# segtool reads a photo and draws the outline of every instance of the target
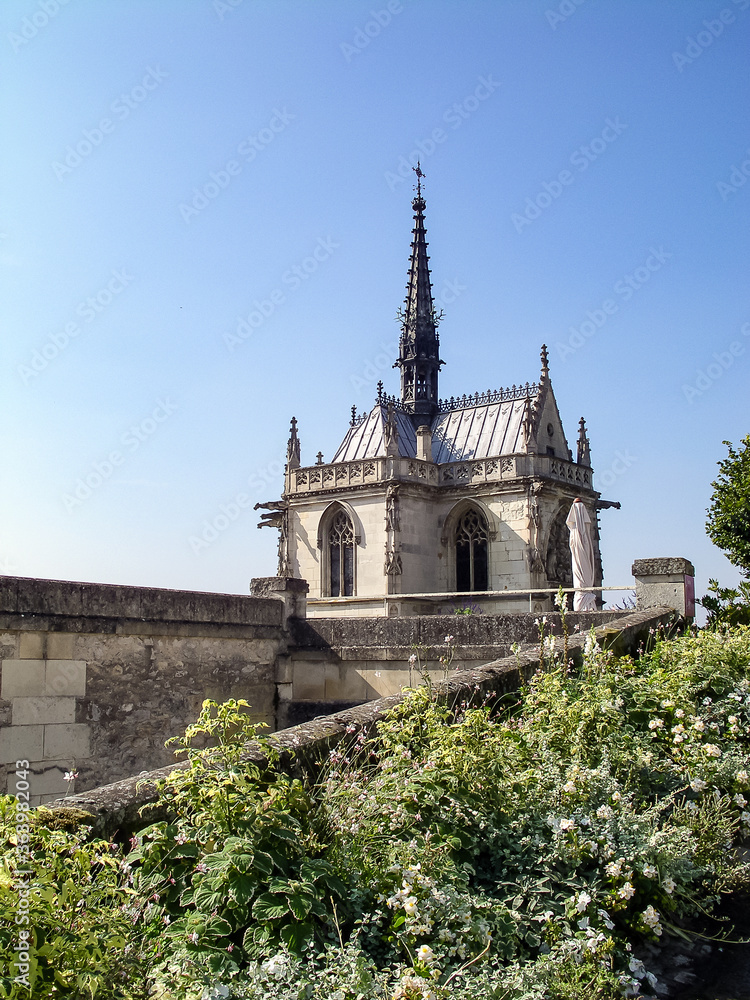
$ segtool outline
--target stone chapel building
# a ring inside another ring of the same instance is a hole
[[[279,576],[302,578],[309,584],[308,616],[448,613],[465,603],[476,603],[485,612],[542,610],[552,607],[550,588],[573,586],[567,516],[574,498],[582,499],[591,517],[598,586],[602,581],[597,511],[611,505],[594,490],[587,429],[581,417],[575,458],[568,447],[550,378],[547,349],[541,348],[541,371],[538,382],[448,399],[439,399],[440,349],[427,252],[421,173],[418,169],[406,302],[402,311],[399,353],[394,365],[401,371],[399,395],[386,395],[380,382],[374,408],[358,417],[354,406],[349,426],[331,461],[302,466],[296,419],[292,419],[282,500],[256,506],[268,509],[261,524],[279,528]]]

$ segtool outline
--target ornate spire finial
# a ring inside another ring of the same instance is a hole
[[[413,168],[417,178],[417,199],[421,199],[421,180],[425,175],[421,169],[421,165],[419,159],[417,165],[417,166]]]
[[[384,385],[381,379],[377,384],[377,399],[378,403],[381,403],[383,398]]]
[[[546,344],[543,344],[541,350],[542,374],[542,378],[548,378],[549,374],[548,351]]]
[[[579,433],[577,447],[577,461],[579,465],[591,466],[590,453],[590,445],[586,429],[585,419],[581,417],[579,423]]]
[[[356,422],[356,412],[357,408],[356,405],[352,405],[351,410],[351,426],[354,426]]]
[[[401,402],[421,423],[428,422],[437,410],[438,400],[438,375],[443,362],[439,359],[439,340],[436,329],[441,315],[436,315],[432,295],[424,216],[425,204],[421,189],[421,181],[424,176],[420,163],[414,168],[417,178],[416,195],[412,202],[414,214],[407,292],[405,304],[398,317],[401,325],[398,360],[395,365],[401,371]]]
[[[300,468],[300,443],[297,434],[297,422],[295,417],[292,417],[290,427],[290,435],[287,446],[287,464],[288,468]]]

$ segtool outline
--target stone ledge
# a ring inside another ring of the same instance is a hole
[[[0,580],[0,613],[13,616],[34,616],[72,618],[100,618],[121,620],[211,623],[220,624],[282,626],[283,605],[277,600],[240,595],[182,591],[159,588],[135,587],[3,576]]]
[[[159,804],[155,782],[173,772],[187,767],[186,761],[178,763],[66,798],[64,807],[82,810],[97,834],[107,836],[128,834],[168,815],[168,804]],[[281,755],[278,767],[291,773],[318,768],[330,749],[343,740],[356,737],[358,730],[372,727],[405,698],[403,693],[380,699],[275,733],[269,739]],[[438,699],[452,702],[497,696],[514,691],[539,668],[538,649],[527,647],[516,655],[496,660],[473,669],[461,671],[434,686]],[[628,614],[615,624],[605,624],[595,630],[599,641],[619,655],[637,651],[639,643],[646,641],[656,627],[676,624],[679,618],[672,608],[655,608]],[[580,660],[586,639],[586,633],[580,633],[569,638],[570,657]],[[265,763],[265,758],[260,750],[250,745],[245,759]],[[48,804],[54,811],[64,806],[63,801]]]

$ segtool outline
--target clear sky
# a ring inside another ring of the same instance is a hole
[[[540,344],[549,344],[551,378],[572,449],[580,415],[588,421],[597,487],[623,509],[601,513],[605,584],[627,584],[633,558],[672,555],[694,560],[699,594],[711,575],[731,584],[738,574],[705,536],[704,521],[717,461],[750,430],[750,302],[748,298],[748,218],[750,206],[750,0],[157,0],[4,0],[0,9],[3,138],[0,231],[2,290],[0,571],[16,575],[246,593],[250,577],[275,574],[276,532],[256,530],[257,513],[231,506],[242,493],[253,503],[279,498],[289,419],[298,417],[303,465],[332,456],[348,426],[351,405],[371,407],[378,379],[397,392],[395,313],[403,301],[412,218],[410,162],[422,157],[434,292],[443,306],[441,395],[445,397],[537,379]],[[205,546],[198,541],[216,518],[223,529]]]

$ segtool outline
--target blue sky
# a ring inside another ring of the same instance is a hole
[[[441,395],[450,396],[537,379],[540,344],[549,344],[552,381],[572,448],[580,415],[586,417],[599,489],[623,508],[601,514],[605,584],[627,584],[633,558],[679,554],[695,561],[699,594],[711,575],[732,583],[738,574],[704,536],[705,511],[725,438],[736,443],[749,432],[750,308],[748,285],[750,0],[543,0],[339,2],[288,0],[67,0],[4,0],[0,13],[3,137],[0,236],[2,296],[0,571],[20,575],[246,593],[250,577],[275,573],[275,532],[256,530],[257,513],[234,505],[239,494],[254,502],[277,498],[290,417],[297,416],[304,464],[331,457],[347,428],[351,405],[371,407],[379,379],[396,392],[396,312],[403,300],[411,225],[409,162],[422,157],[434,292],[443,302]],[[191,544],[224,511],[227,524],[207,546]]]

